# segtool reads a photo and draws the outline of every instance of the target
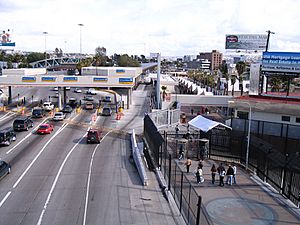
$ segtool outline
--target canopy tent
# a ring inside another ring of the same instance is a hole
[[[230,129],[232,128],[228,126],[219,122],[214,121],[206,118],[202,116],[198,115],[198,116],[189,121],[188,124],[196,129],[200,130],[204,132],[206,132],[214,128],[215,127],[220,125]]]

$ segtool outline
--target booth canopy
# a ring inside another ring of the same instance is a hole
[[[204,132],[206,132],[212,129],[217,126],[223,126],[230,129],[232,128],[228,126],[219,122],[214,121],[206,118],[202,116],[198,115],[198,116],[189,121],[188,124],[196,129],[200,130]]]

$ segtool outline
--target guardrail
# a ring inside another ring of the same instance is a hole
[[[132,153],[134,161],[141,179],[144,186],[147,186],[148,184],[148,180],[142,159],[139,148],[138,148],[136,140],[134,128],[132,131],[131,139]]]

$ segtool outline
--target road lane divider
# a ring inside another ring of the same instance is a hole
[[[16,188],[17,186],[29,170],[35,162],[43,152],[52,140],[68,126],[68,124],[62,126],[65,126],[63,127],[62,127],[49,139],[40,151],[36,156],[25,170],[23,173],[15,183],[13,186],[13,188]]]
[[[56,175],[55,179],[51,187],[50,191],[48,195],[42,211],[40,215],[39,219],[37,223],[37,225],[41,225],[42,223],[43,218],[46,210],[50,201],[52,194],[55,188],[60,175],[63,169],[65,164],[70,156],[74,150],[83,139],[86,136],[87,132],[86,132],[72,148],[67,155],[61,165],[57,174]]]
[[[87,184],[86,193],[85,206],[84,210],[83,225],[86,225],[87,210],[88,204],[89,192],[91,176],[92,171],[92,167],[94,159],[94,157],[98,148],[100,144],[103,140],[111,131],[108,132],[108,133],[104,135],[100,141],[100,143],[95,146],[97,147],[95,147],[93,152],[92,155],[90,162],[88,177]]]
[[[33,129],[33,131],[28,134],[14,146],[9,150],[5,153],[8,154],[9,154],[23,142],[34,133],[35,133],[39,126],[44,123],[47,119],[45,119]]]
[[[4,121],[5,120],[14,115],[16,114],[9,112],[6,113],[6,114],[1,117],[0,118],[0,122]]]
[[[11,191],[9,191],[5,196],[0,203],[0,209],[4,203],[10,195],[11,193]]]

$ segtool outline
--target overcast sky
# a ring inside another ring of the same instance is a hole
[[[285,51],[300,52],[300,0],[178,0],[0,0],[0,30],[11,30],[12,40],[16,42],[15,50],[34,51],[45,51],[45,36],[43,32],[48,32],[46,39],[46,50],[53,50],[57,47],[66,52],[80,52],[80,30],[79,23],[84,24],[81,28],[82,34],[82,53],[94,53],[96,46],[103,46],[107,48],[108,56],[114,53],[143,54],[149,55],[149,52],[160,52],[166,56],[179,56],[193,54],[214,49],[225,52],[225,34],[266,34],[267,29],[275,32],[270,39],[270,51]]]

